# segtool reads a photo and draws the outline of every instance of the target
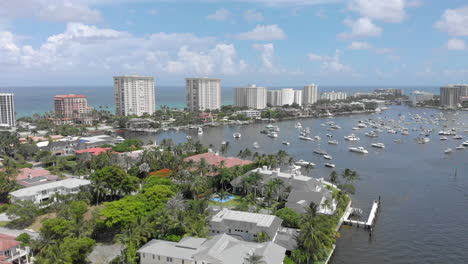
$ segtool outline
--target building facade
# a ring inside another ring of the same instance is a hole
[[[282,89],[281,90],[281,105],[290,105],[294,103],[294,94],[295,94],[293,89],[291,88],[284,88]]]
[[[339,100],[344,100],[347,98],[347,94],[343,92],[337,92],[334,91],[330,92],[325,92],[321,94],[321,100],[328,100],[332,101]]]
[[[468,96],[468,85],[464,84],[456,84],[452,85],[448,85],[440,88],[440,96],[441,106],[451,108],[457,107],[461,102],[462,98]]]
[[[59,119],[76,119],[83,118],[89,114],[92,110],[92,108],[88,106],[87,96],[83,95],[78,95],[70,94],[68,95],[58,95],[54,96],[54,103],[55,117]]]
[[[302,105],[303,98],[302,100],[303,95],[303,91],[301,90],[294,90],[294,103],[300,105]]]
[[[191,111],[195,111],[216,110],[221,108],[221,79],[204,77],[202,78],[186,78],[186,96],[187,108]]]
[[[413,105],[417,105],[419,103],[432,100],[434,95],[432,93],[419,91],[415,91],[411,93],[410,98],[411,101]]]
[[[268,91],[267,92],[267,104],[273,106],[282,106],[282,91],[280,90],[270,90]]]
[[[0,127],[5,127],[9,128],[17,126],[16,125],[16,120],[15,105],[14,94],[12,93],[0,93]]]
[[[240,107],[247,107],[251,109],[264,109],[267,105],[267,88],[263,87],[258,87],[255,85],[250,85],[246,87],[235,88],[234,94],[234,98],[235,106]]]
[[[314,84],[312,84],[304,86],[302,95],[303,101],[303,105],[310,105],[315,104],[318,100],[318,86]]]
[[[139,116],[146,114],[153,114],[156,109],[154,77],[149,77],[133,75],[134,76],[118,76],[114,77],[114,89],[116,108],[116,114],[122,116],[134,115]]]
[[[236,114],[239,114],[244,115],[249,118],[255,119],[257,118],[261,118],[261,111],[257,110],[253,110],[251,109],[249,110],[244,110],[236,111]]]

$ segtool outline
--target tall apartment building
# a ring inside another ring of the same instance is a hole
[[[301,90],[294,90],[294,103],[300,105],[302,105],[303,98],[302,100],[303,95],[303,91]]]
[[[273,106],[282,106],[282,91],[280,90],[268,90],[267,93],[267,104]]]
[[[149,114],[153,114],[156,109],[154,78],[142,76],[133,75],[131,76],[119,76],[113,77],[114,81],[114,90],[116,106],[116,114],[122,116],[135,115],[140,116],[146,113]]]
[[[246,87],[235,88],[234,94],[234,98],[235,106],[240,107],[247,107],[253,109],[264,109],[267,104],[267,88],[263,87],[258,87],[255,85],[250,85]]]
[[[314,84],[312,84],[304,86],[302,95],[303,99],[303,104],[306,105],[310,105],[316,103],[318,100],[318,86]]]
[[[347,94],[343,92],[337,92],[333,91],[331,92],[325,92],[321,94],[321,99],[324,100],[328,100],[332,101],[339,100],[345,100],[347,98]]]
[[[14,94],[12,93],[0,93],[0,127],[15,127],[16,125],[15,103],[14,98]]]
[[[441,106],[453,108],[453,107],[457,107],[461,102],[462,97],[464,97],[468,96],[468,85],[464,84],[456,84],[452,85],[448,85],[440,88],[440,94]]]
[[[281,91],[281,96],[282,98],[281,105],[290,105],[294,103],[294,90],[291,88],[283,88]]]
[[[55,117],[61,119],[69,119],[80,118],[85,117],[88,113],[92,111],[92,108],[88,106],[87,97],[88,96],[82,95],[68,94],[70,95],[58,95],[54,96],[54,103]]]
[[[186,78],[186,96],[187,108],[191,111],[196,111],[215,110],[221,108],[221,79],[204,77],[202,78]]]

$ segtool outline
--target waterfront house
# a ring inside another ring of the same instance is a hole
[[[91,181],[82,179],[69,178],[64,180],[52,182],[20,189],[10,193],[11,198],[12,202],[29,200],[37,204],[40,204],[52,198],[54,194],[58,193],[62,195],[75,194],[79,192],[81,187],[89,186]]]
[[[16,240],[16,237],[0,233],[0,264],[10,264],[17,263],[26,264],[31,263],[29,259],[29,254],[30,250],[29,247],[22,247],[22,243]]]
[[[199,163],[203,158],[207,163],[208,165],[213,166],[220,166],[221,163],[224,162],[223,166],[225,167],[223,168],[231,168],[237,166],[242,166],[252,164],[253,162],[248,160],[244,160],[234,157],[225,157],[221,156],[217,153],[209,152],[205,153],[204,153],[191,156],[184,159],[185,162],[191,161],[195,163]],[[208,173],[207,176],[217,176],[213,173]]]
[[[242,241],[225,234],[220,234],[208,239],[204,238],[186,237],[178,242],[173,242],[153,239],[138,250],[141,264],[165,264],[169,263],[180,264],[238,264],[245,263],[245,259],[250,255],[261,256],[264,263],[273,264],[282,264],[285,256],[286,249],[272,242],[257,243]]]
[[[276,216],[271,215],[230,210],[225,208],[211,218],[209,222],[209,227],[211,235],[222,234],[228,234],[232,236],[238,237],[246,241],[255,241],[259,233],[263,232],[267,234],[271,240],[274,240],[278,230],[281,226],[282,220]]]
[[[323,178],[318,179],[300,174],[300,170],[295,169],[291,169],[290,172],[281,172],[279,168],[271,170],[264,166],[265,167],[254,169],[246,174],[258,173],[261,177],[261,179],[256,186],[251,186],[251,188],[255,188],[261,192],[266,184],[275,178],[279,179],[284,183],[281,187],[280,193],[285,194],[285,198],[287,202],[286,206],[289,207],[299,213],[303,213],[312,201],[317,205],[317,212],[325,214],[332,214],[335,212],[337,204],[336,200],[332,196],[332,192],[327,187],[330,183],[325,182]],[[235,192],[242,192],[244,187],[243,176],[241,176],[230,182],[233,187]]]

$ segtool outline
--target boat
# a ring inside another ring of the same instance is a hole
[[[202,135],[203,133],[203,129],[204,128],[200,127],[198,129],[198,133],[197,131],[198,135]]]
[[[283,146],[284,145],[288,145],[286,146],[290,145],[290,142],[286,141],[282,141]]]
[[[314,139],[310,137],[304,135],[300,135],[299,138],[300,139],[302,140],[313,141]]]
[[[314,138],[315,140],[320,141],[321,140],[320,136],[314,136]]]
[[[295,128],[302,128],[302,124],[299,122],[298,121],[295,125]]]
[[[455,148],[458,150],[462,150],[466,148],[462,145],[460,145]]]
[[[263,134],[267,134],[270,132],[267,130],[261,130],[260,133]]]
[[[328,160],[332,160],[332,156],[330,155],[323,155],[324,158]]]
[[[448,138],[444,136],[442,136],[441,135],[440,140],[448,140]]]
[[[348,136],[344,136],[344,139],[350,141],[358,141],[360,140],[359,137],[356,137],[355,134],[352,134]]]
[[[326,134],[326,135],[328,138],[332,138],[334,136],[330,134]]]
[[[269,132],[271,133],[267,134],[267,136],[273,138],[277,138],[278,136],[279,135],[275,132]]]
[[[335,164],[331,163],[325,163],[324,166],[327,167],[331,168],[335,168]]]
[[[430,141],[431,140],[427,137],[423,138],[423,140],[424,143],[429,143]]]
[[[449,154],[453,152],[454,151],[450,148],[449,148],[445,150],[444,151],[445,154]]]
[[[309,162],[301,159],[293,163],[296,165],[301,166],[309,166],[307,165],[315,166],[315,164],[311,162]]]
[[[336,145],[339,143],[337,140],[331,140],[327,142],[329,143],[327,144]]]
[[[374,143],[370,145],[373,147],[378,148],[385,148],[385,147],[384,143]]]
[[[463,136],[459,135],[455,135],[454,137],[453,135],[453,139],[455,139],[459,140],[463,139]]]
[[[254,148],[257,149],[260,147],[258,142],[254,142],[253,145]]]
[[[316,154],[323,155],[328,155],[328,153],[326,151],[319,148],[312,151]]]
[[[461,144],[464,146],[468,146],[468,141],[466,141]]]
[[[362,154],[368,154],[368,151],[362,147],[352,147],[348,149],[352,152],[354,152]]]
[[[371,131],[364,134],[367,136],[370,137],[378,137],[378,133],[377,135],[374,131]]]
[[[233,136],[233,138],[241,138],[241,133],[234,133]]]

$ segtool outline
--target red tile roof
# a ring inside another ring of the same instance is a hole
[[[201,159],[205,159],[209,165],[219,165],[220,162],[223,161],[225,162],[224,167],[229,168],[237,166],[242,166],[247,165],[253,163],[252,161],[239,159],[240,158],[230,157],[223,157],[211,152],[207,152],[209,153],[205,153],[192,156],[188,157],[183,160],[187,161],[191,160],[194,162],[200,162]]]
[[[3,234],[0,234],[0,251],[5,251],[9,249],[17,246],[21,244],[21,242],[14,240],[16,239],[15,237]]]
[[[91,148],[75,151],[76,154],[89,153],[95,156],[98,156],[99,154],[107,152],[111,150],[113,148],[109,147],[103,148],[97,147],[95,148]]]
[[[16,178],[17,181],[27,179],[31,177],[32,178],[51,175],[51,174],[48,170],[42,169],[38,169],[22,168],[24,169],[20,169],[20,173]]]

